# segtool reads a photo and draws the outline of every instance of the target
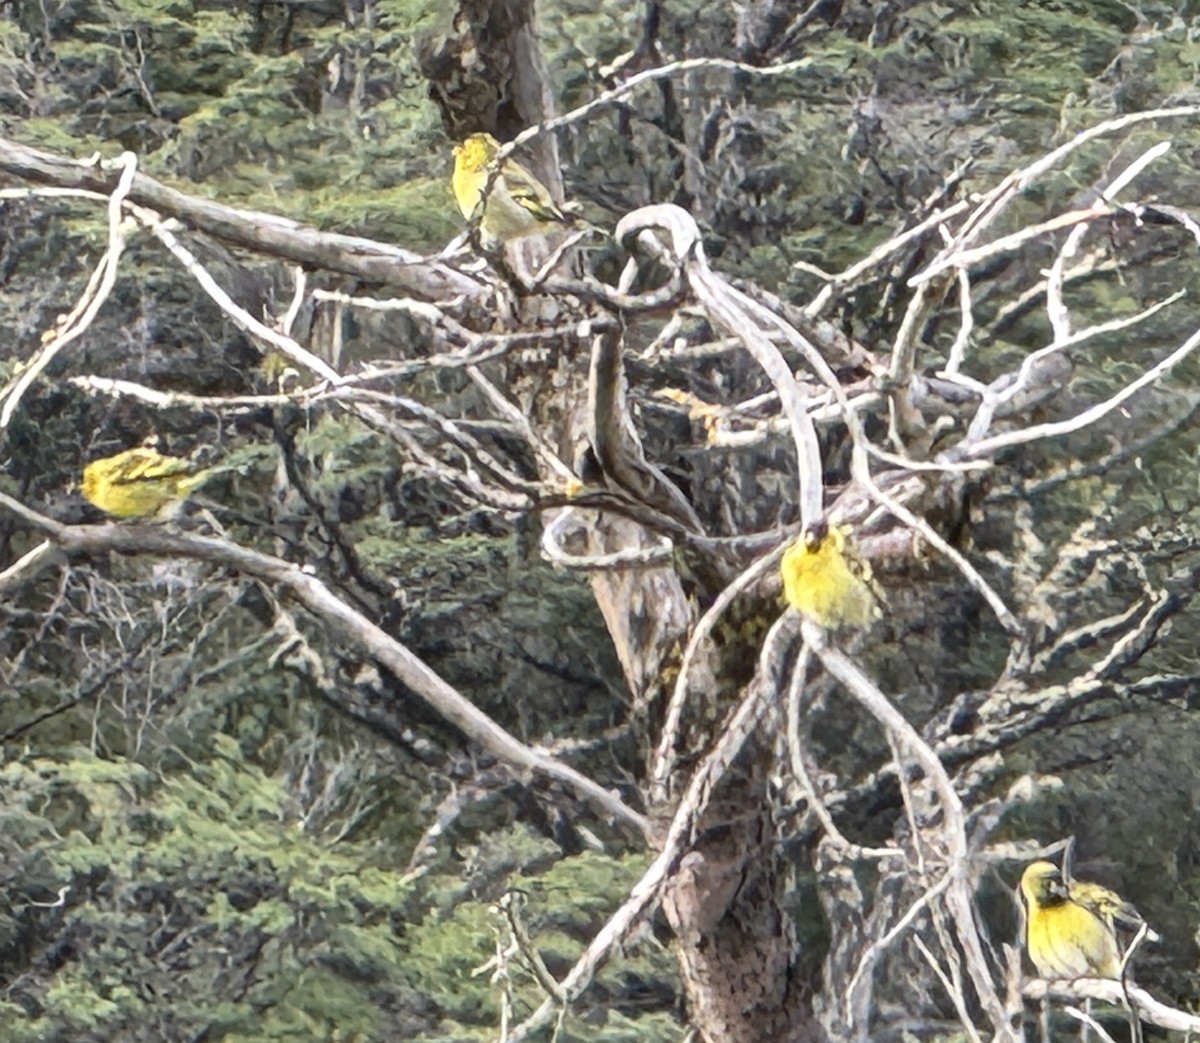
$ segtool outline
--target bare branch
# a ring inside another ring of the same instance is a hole
[[[786,546],[780,545],[776,550],[756,561],[728,584],[692,628],[664,717],[664,721],[650,774],[650,790],[652,803],[664,804],[669,796],[667,789],[675,764],[675,747],[678,740],[683,712],[694,681],[693,675],[702,650],[708,646],[714,628],[736,598],[749,589],[777,566]]]
[[[997,1039],[1015,1039],[1019,1036],[1012,1030],[1012,1017],[996,993],[975,920],[964,807],[940,759],[903,716],[864,673],[846,655],[827,644],[823,630],[809,620],[802,627],[806,643],[812,647],[824,666],[882,725],[889,736],[920,766],[927,780],[937,794],[943,817],[941,832],[946,845],[946,873],[949,879],[946,900],[964,956],[966,967],[980,1002],[991,1021]]]
[[[34,358],[16,378],[0,391],[0,429],[8,427],[24,394],[60,351],[76,339],[88,328],[115,285],[119,262],[124,250],[127,229],[122,216],[122,206],[131,189],[137,171],[136,156],[126,151],[116,163],[122,174],[108,201],[108,246],[76,305],[69,314],[61,318],[55,329],[47,333],[43,339],[49,338]]]
[[[239,546],[223,538],[187,534],[152,525],[65,526],[36,513],[5,494],[0,494],[0,505],[46,533],[66,554],[110,550],[133,555],[186,557],[216,563],[284,589],[322,621],[350,639],[468,737],[518,769],[527,770],[570,786],[598,809],[635,828],[643,837],[650,837],[650,822],[613,794],[579,772],[515,738],[440,677],[418,657],[358,611],[339,598],[313,574],[290,562]]]
[[[561,982],[559,995],[570,1001],[580,995],[590,982],[600,964],[640,918],[648,913],[658,901],[669,874],[677,869],[695,824],[703,812],[716,785],[728,770],[766,709],[768,686],[759,678],[755,678],[728,719],[717,744],[695,771],[679,804],[663,841],[660,853],[630,892],[630,896],[594,937],[584,953]],[[548,1022],[560,1005],[557,999],[546,1001],[508,1036],[506,1043],[519,1043]],[[786,631],[782,618],[767,637],[760,663],[766,659],[768,650],[776,646]]]
[[[1072,981],[1051,981],[1036,979],[1026,982],[1022,989],[1023,997],[1033,1000],[1044,1000],[1053,998],[1069,1000],[1090,999],[1124,1006],[1126,994],[1141,1020],[1171,1031],[1190,1033],[1200,1032],[1200,1015],[1173,1008],[1157,1000],[1142,988],[1132,984],[1123,989],[1121,981],[1104,979],[1083,978]]]
[[[1200,329],[1175,351],[1110,397],[1067,420],[1032,425],[971,442],[965,441],[951,455],[956,458],[961,456],[976,457],[991,455],[1004,448],[1070,433],[1086,428],[1117,408],[1143,388],[1155,382],[1200,347]]]
[[[259,253],[264,253],[301,265],[335,271],[399,288],[435,300],[461,295],[470,300],[481,300],[489,291],[485,285],[452,268],[412,252],[359,237],[320,232],[276,215],[232,208],[170,188],[143,174],[136,174],[128,192],[130,202],[175,218],[190,228]],[[78,162],[33,149],[0,137],[0,172],[35,182],[96,193],[109,198],[118,181],[96,161]]]

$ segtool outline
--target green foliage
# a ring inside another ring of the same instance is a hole
[[[21,697],[0,701],[0,733],[15,728],[0,775],[0,973],[17,984],[0,1001],[4,1040],[209,1038],[222,1040],[493,1039],[504,999],[520,1018],[545,999],[499,905],[510,894],[542,960],[561,976],[642,873],[645,856],[587,851],[567,857],[537,815],[548,796],[514,779],[487,782],[492,765],[386,677],[269,590],[197,564],[98,557],[47,570],[3,606],[0,663]],[[561,132],[568,185],[594,212],[614,217],[641,203],[682,202],[700,219],[717,263],[801,304],[817,283],[795,260],[834,272],[861,258],[922,210],[958,162],[976,160],[957,197],[983,188],[1100,118],[1190,92],[1200,58],[1184,15],[1135,35],[1137,15],[1121,2],[909,4],[887,38],[874,39],[872,16],[834,31],[816,24],[794,41],[741,39],[748,5],[664,4],[654,45],[663,59],[710,54],[806,59],[803,68],[773,79],[709,69],[653,85]],[[91,333],[39,383],[8,430],[1,488],[69,517],[79,460],[148,435],[219,445],[222,463],[236,468],[203,494],[234,538],[288,555],[417,651],[488,714],[531,742],[605,735],[571,762],[605,780],[634,777],[648,729],[608,742],[607,729],[630,718],[622,677],[586,580],[542,564],[529,527],[449,496],[421,457],[343,413],[317,407],[230,409],[201,433],[194,412],[84,396],[58,379],[67,368],[198,393],[258,391],[255,350],[148,235],[132,236],[116,288]],[[233,5],[172,0],[76,0],[67,5],[18,5],[0,21],[0,108],[18,114],[4,133],[73,156],[134,150],[143,169],[190,192],[420,249],[439,247],[459,225],[446,186],[450,145],[414,60],[414,37],[455,31],[453,6],[424,0],[378,0],[369,23],[339,4]],[[1189,711],[1164,709],[1117,733],[1120,692],[1103,720],[1077,723],[1009,754],[1011,771],[1059,766],[1068,782],[1011,828],[1050,839],[1081,824],[1093,849],[1125,852],[1137,882],[1163,879],[1200,905],[1200,886],[1179,869],[1198,857],[1179,827],[1196,801]],[[1045,556],[1017,576],[1010,545],[970,550],[1006,598],[1023,598],[1083,522],[1102,517],[1125,544],[1193,509],[1198,447],[1190,431],[1055,489],[994,508]],[[9,374],[77,295],[108,237],[101,208],[76,201],[3,203],[2,371]],[[916,718],[1000,675],[1008,646],[975,622],[958,576],[908,576],[893,604],[900,638],[879,651],[881,674]],[[562,1026],[561,1040],[666,1040],[680,1037],[675,962],[649,931],[606,965]],[[538,4],[546,60],[562,109],[583,101],[651,58],[636,48],[644,12],[621,0]],[[1197,125],[1181,122],[1086,147],[1010,204],[1000,227],[1013,231],[1083,197],[1152,142],[1171,137],[1175,150],[1138,181],[1141,197],[1189,198]],[[1178,311],[1129,338],[1111,334],[1074,351],[1066,413],[1104,398],[1180,341]],[[1101,458],[1121,431],[1190,415],[1194,362],[1119,418],[1047,450],[1021,450],[1022,477]],[[1075,578],[1101,618],[1181,583],[1176,550],[1155,547],[1131,564],[1115,550]],[[1043,315],[1020,315],[991,342],[978,332],[1012,301],[1009,281],[979,274],[969,373],[988,380],[1053,336]],[[1161,293],[1113,224],[1111,255],[1121,267],[1067,287],[1077,327],[1133,313]],[[203,262],[254,313],[283,314],[292,273],[183,231]],[[435,349],[417,323],[350,310],[335,318],[344,369]],[[872,349],[886,344],[910,291],[900,264],[840,302],[837,326]],[[882,740],[832,698],[817,710],[821,766],[858,779]],[[458,375],[395,380],[388,389],[478,420],[468,383]],[[806,987],[817,981],[828,932],[808,884],[794,912]],[[1196,675],[1193,624],[1159,636],[1143,667]],[[921,333],[921,365],[936,373],[952,339],[953,294]],[[289,611],[327,673],[307,675],[280,638]],[[946,668],[913,654],[907,618],[955,653]],[[483,790],[434,838],[424,835],[447,792]],[[1042,244],[996,264],[1046,268],[1054,255]],[[1094,651],[1082,646],[1052,666],[1065,676]],[[1181,253],[1171,279],[1194,281],[1192,253]],[[1178,938],[1167,951],[1178,968],[1192,958]],[[364,289],[315,270],[323,288]],[[726,375],[689,358],[689,377]],[[1050,591],[1041,612],[1060,612],[1064,591]],[[1116,780],[1104,774],[1113,760],[1133,765]],[[1157,892],[1127,890],[1150,911]]]
[[[286,787],[247,760],[237,742],[217,734],[211,757],[160,777],[135,762],[92,757],[80,749],[72,758],[11,760],[0,772],[7,797],[2,814],[5,837],[54,865],[43,891],[68,884],[64,907],[36,911],[39,929],[85,939],[54,973],[27,977],[20,990],[11,1040],[93,1035],[116,1039],[145,1023],[144,995],[173,996],[172,1019],[179,1032],[218,1026],[226,1040],[287,1040],[296,1038],[378,1037],[390,1009],[405,1010],[413,1041],[444,1038],[436,1025],[460,1024],[469,1038],[495,1025],[501,991],[486,968],[507,928],[493,901],[513,886],[537,895],[531,929],[552,960],[575,959],[588,933],[604,920],[644,868],[644,858],[614,859],[590,853],[558,862],[556,846],[521,827],[481,837],[466,876],[453,859],[442,862],[445,871],[405,882],[376,843],[327,845],[297,826]],[[627,974],[641,980],[673,972],[665,953],[654,949],[648,958],[636,954],[606,970],[601,979],[617,994]],[[540,988],[531,974],[513,966],[514,1000],[526,1012],[541,1001]]]
[[[89,943],[38,989],[42,1013],[29,1026],[50,1035],[85,1029],[114,1033],[143,1019],[141,995],[147,988],[163,995],[196,991],[173,1011],[180,1025],[209,1023],[213,999],[227,994],[232,967],[263,977],[217,1015],[231,1032],[257,1023],[261,1039],[288,1039],[294,1022],[369,1034],[378,1031],[380,1015],[360,981],[394,974],[400,947],[391,919],[411,898],[411,888],[352,843],[329,848],[297,828],[288,811],[290,800],[282,786],[246,761],[236,743],[218,735],[213,759],[157,781],[144,767],[121,760],[14,761],[4,766],[8,818],[18,811],[33,847],[49,857],[70,887],[61,929],[87,937]],[[163,925],[155,942],[142,949],[131,946],[157,922]]]
[[[585,852],[572,858],[559,861],[544,872],[530,878],[518,877],[512,883],[513,888],[528,888],[535,894],[542,918],[564,931],[578,931],[581,937],[589,937],[598,920],[604,918],[609,910],[613,896],[627,894],[646,869],[649,860],[644,855],[630,856],[618,860],[593,852]]]
[[[313,490],[331,502],[335,500],[340,490],[349,485],[373,484],[395,465],[385,457],[381,457],[377,450],[377,440],[371,431],[343,416],[324,415],[311,427],[302,432],[297,438],[297,450],[310,464]]]
[[[321,227],[335,227],[384,241],[413,245],[448,241],[458,230],[447,178],[417,178],[397,185],[381,188],[364,180],[359,173],[338,184],[314,186],[308,202],[308,220]]]
[[[364,234],[419,249],[441,245],[457,227],[448,193],[429,193],[430,181],[440,184],[448,177],[449,153],[432,109],[405,93],[412,74],[412,34],[428,29],[444,13],[440,5],[396,1],[378,5],[372,33],[317,17],[276,24],[268,13],[153,0],[85,0],[53,41],[53,61],[39,87],[38,106],[14,129],[24,142],[67,154],[134,149],[144,169],[157,176],[188,179],[225,202],[271,210],[331,229]],[[0,66],[28,49],[33,38],[5,22],[0,40]],[[341,76],[331,83],[332,60],[342,61]],[[104,105],[81,103],[104,98]]]
[[[496,1022],[502,983],[519,1015],[530,1013],[546,996],[526,961],[509,955],[498,965],[495,956],[512,942],[506,914],[496,902],[461,895],[455,882],[449,880],[450,887],[424,921],[407,931],[403,977],[412,991],[438,1004],[470,1039]],[[517,914],[539,955],[553,972],[561,973],[582,954],[584,947],[647,867],[644,856],[615,858],[590,852],[553,862],[544,872],[530,872],[529,861],[547,861],[554,848],[519,830],[488,839],[492,850],[477,853],[481,864],[508,866],[489,888],[497,899],[507,890],[509,900],[517,900]],[[602,1023],[617,1026],[616,1039],[626,1038],[618,1026],[644,1022],[621,1014],[619,996],[638,984],[673,977],[673,957],[658,945],[630,946],[621,959],[603,967],[596,982],[601,996],[585,1001],[567,1020],[568,1030],[586,1016],[594,1026],[596,1013],[587,1014],[593,1003],[605,1012]],[[648,1039],[672,1038],[678,1027],[673,1018],[651,1015],[644,1020]],[[663,1036],[660,1030],[669,1023],[672,1031]]]

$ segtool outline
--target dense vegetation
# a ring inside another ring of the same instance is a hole
[[[1136,954],[1137,980],[1167,1004],[1192,1010],[1200,895],[1196,613],[1197,367],[1190,297],[1155,306],[1196,283],[1200,189],[1199,6],[1192,3],[670,3],[369,0],[239,4],[152,0],[16,0],[0,7],[0,735],[0,1040],[486,1040],[527,1020],[531,1038],[665,1042],[694,1025],[704,1039],[955,1038],[965,1020],[1002,1039],[1022,1031],[1020,1000],[1002,1019],[970,976],[969,930],[938,891],[940,866],[965,866],[987,967],[1001,993],[1019,917],[1009,890],[1036,848],[1074,835],[1078,869],[1119,887],[1166,937]],[[720,308],[760,321],[818,418],[817,500],[853,528],[887,598],[873,628],[829,635],[939,759],[962,803],[969,857],[950,854],[953,815],[933,771],[794,619],[783,622],[774,565],[723,607],[720,592],[812,519],[780,386]],[[480,128],[501,138],[614,93],[521,149],[522,160],[607,232],[636,208],[675,203],[696,220],[704,248],[652,262],[626,242],[590,240],[541,283],[520,285],[529,258],[440,252],[463,228],[447,187],[453,142]],[[83,465],[153,438],[162,450],[226,467],[174,521],[109,524],[77,491]],[[1008,247],[934,268],[969,213],[1012,172],[1076,143],[999,205],[983,245],[1065,213],[1099,210]],[[919,533],[862,491],[852,431],[831,391],[770,312],[820,349],[875,448],[871,475],[929,528]],[[664,849],[671,866],[595,973],[556,990]],[[1023,395],[998,403],[990,450],[971,428],[981,397],[1051,344]],[[1116,396],[1175,351],[1179,360],[1109,412],[1042,439],[1035,432]],[[424,667],[544,763],[447,710]],[[936,211],[962,204],[857,274],[831,279]],[[1076,138],[1105,120],[1166,107],[1182,111]],[[636,548],[640,567],[561,567]],[[813,809],[816,791],[849,841],[892,855],[849,849]],[[675,67],[621,92],[638,73],[699,57],[741,62]],[[1163,142],[1111,199],[1101,190]],[[593,781],[606,798],[545,766],[550,759]],[[599,407],[606,361],[620,402]],[[677,680],[688,699],[668,725]],[[917,903],[909,928],[879,941]]]

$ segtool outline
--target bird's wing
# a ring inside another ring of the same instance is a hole
[[[1139,930],[1146,922],[1134,905],[1124,900],[1115,892],[1096,883],[1090,882],[1072,881],[1070,888],[1070,896],[1077,902],[1111,925],[1115,924],[1132,931]],[[1146,936],[1153,940],[1157,940],[1159,935],[1148,927]]]
[[[504,164],[502,175],[509,194],[513,200],[540,220],[560,222],[568,222],[567,218],[554,201],[544,184],[517,162],[510,160]]]
[[[111,477],[114,482],[132,482],[157,480],[187,475],[194,470],[189,460],[179,458],[162,456],[152,452],[149,457],[129,462],[127,466],[120,468]]]

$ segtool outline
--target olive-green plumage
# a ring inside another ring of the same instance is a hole
[[[488,133],[476,133],[454,147],[455,165],[452,177],[452,189],[461,212],[467,220],[477,220],[485,243],[500,243],[535,233],[545,233],[555,227],[571,227],[575,221],[554,200],[548,188],[532,173],[511,157],[500,162],[498,173],[495,168],[500,143]]]
[[[164,456],[152,448],[143,446],[91,462],[84,470],[81,486],[82,495],[95,506],[112,516],[120,518],[146,517],[157,514],[170,505],[180,502],[214,473],[213,469],[198,469],[191,460]]]

